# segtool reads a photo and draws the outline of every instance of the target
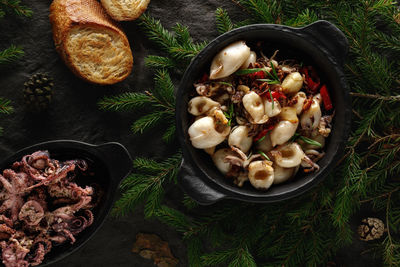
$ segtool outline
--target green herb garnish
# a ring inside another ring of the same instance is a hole
[[[229,86],[234,86],[230,83],[222,81],[219,81],[216,83]]]
[[[266,137],[266,135],[264,135],[264,136],[257,140],[256,143],[259,143],[263,141]]]
[[[323,145],[318,142],[307,137],[301,135],[297,133],[296,132],[290,140],[292,142],[293,142],[297,139],[300,139],[306,143],[312,145],[320,147],[323,147],[321,146]]]
[[[275,80],[279,81],[279,77],[278,76],[275,68],[271,60],[270,64],[273,72],[273,76]]]
[[[298,138],[305,142],[305,143],[316,146],[321,147],[323,147],[321,146],[323,145],[318,142],[309,138],[305,137],[300,135]]]
[[[269,161],[271,161],[269,157],[263,152],[262,151],[258,151],[259,154],[263,157]]]
[[[265,72],[267,71],[263,68],[253,68],[251,69],[244,69],[236,71],[234,74],[239,75],[245,75],[255,73],[261,71]]]
[[[234,107],[232,102],[229,107],[228,112],[225,111],[223,112],[225,116],[228,120],[228,126],[231,126],[231,124],[235,114],[234,111]]]
[[[256,81],[267,82],[269,83],[267,84],[280,84],[280,82],[276,80],[266,79],[256,79]]]
[[[274,108],[274,101],[271,90],[270,89],[269,87],[268,89],[269,93],[272,104],[272,111]]]

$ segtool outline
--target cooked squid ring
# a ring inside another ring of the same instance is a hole
[[[281,167],[286,168],[290,168],[298,166],[301,164],[302,160],[305,156],[305,155],[299,144],[295,142],[291,143],[279,146],[275,149],[270,152],[271,154],[274,158],[274,162]]]
[[[259,189],[267,189],[273,184],[274,178],[274,170],[272,167],[272,163],[273,162],[264,160],[265,161],[254,161],[249,164],[248,168],[249,172],[248,175],[250,183],[256,188]]]

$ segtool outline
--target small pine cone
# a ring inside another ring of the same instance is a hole
[[[32,75],[28,81],[24,83],[24,89],[23,91],[25,104],[32,110],[37,111],[42,111],[47,109],[52,99],[53,80],[46,74],[39,73]]]
[[[358,228],[358,232],[360,240],[367,241],[375,240],[381,238],[385,231],[385,226],[381,219],[375,218],[365,218],[360,222],[362,222],[360,226]]]

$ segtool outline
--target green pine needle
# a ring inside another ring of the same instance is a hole
[[[222,34],[231,30],[235,27],[234,26],[227,12],[227,11],[220,7],[218,8],[217,8],[215,16],[216,16],[216,20],[217,28],[219,33]]]
[[[31,17],[33,13],[33,11],[29,8],[23,5],[22,5],[20,0],[0,0],[0,18],[5,15],[5,11],[9,12],[13,12],[15,14],[19,16]]]
[[[0,114],[11,114],[14,110],[14,109],[11,105],[11,101],[7,99],[1,98],[0,96]]]
[[[152,98],[147,95],[143,93],[125,93],[117,96],[106,97],[99,101],[98,104],[99,108],[103,110],[120,111],[126,111],[138,109],[142,108],[151,103],[153,103]]]
[[[20,58],[24,55],[24,52],[21,47],[12,45],[10,47],[2,51],[0,51],[0,65],[13,62]]]

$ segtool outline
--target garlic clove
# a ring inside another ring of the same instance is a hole
[[[281,167],[285,168],[289,168],[296,167],[300,165],[305,155],[299,144],[295,142],[291,143],[279,146],[275,149],[270,152],[271,154],[274,158],[274,162]]]
[[[247,69],[248,67],[249,69],[250,63],[253,67],[256,62],[257,58],[257,57],[256,53],[253,51],[251,51],[249,56],[245,62],[244,62],[240,68],[243,69]]]
[[[216,55],[212,61],[210,69],[210,79],[218,79],[226,77],[232,74],[240,68],[243,64],[250,56],[250,49],[244,41],[238,41],[229,45],[223,49]]]
[[[274,178],[274,170],[271,166],[273,162],[264,160],[265,161],[254,161],[249,164],[248,171],[249,171],[248,176],[250,182],[253,186],[254,187],[258,189],[267,189],[273,184]]]
[[[250,129],[246,126],[238,126],[233,129],[229,136],[228,141],[229,146],[234,146],[238,148],[245,153],[247,153],[250,149],[252,145],[252,137],[249,137],[248,134]]]
[[[297,93],[302,87],[303,83],[303,78],[299,72],[295,72],[288,74],[283,81],[281,85],[284,93],[288,95],[292,95]]]
[[[188,104],[188,112],[193,115],[196,116],[202,115],[206,113],[210,110],[215,107],[219,107],[220,105],[219,103],[207,97],[203,96],[198,96],[191,99]]]

